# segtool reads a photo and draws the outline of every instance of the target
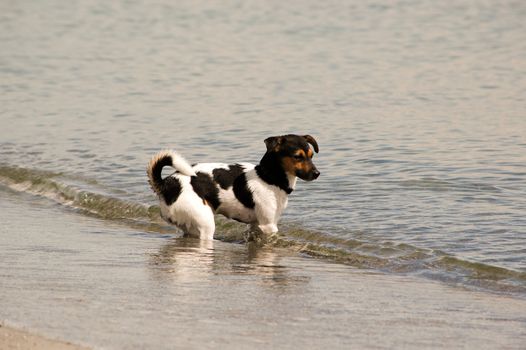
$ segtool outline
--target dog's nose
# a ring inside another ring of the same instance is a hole
[[[320,172],[319,171],[315,169],[313,172],[313,178],[316,179],[320,176]]]

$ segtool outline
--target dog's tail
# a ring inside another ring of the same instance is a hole
[[[170,166],[172,167],[182,174],[188,176],[196,176],[196,174],[192,167],[184,158],[174,151],[170,150],[164,150],[152,157],[149,163],[147,170],[150,185],[154,192],[160,195],[162,194],[164,180],[161,175],[162,171],[165,166]]]

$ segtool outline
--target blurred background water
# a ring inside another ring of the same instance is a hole
[[[119,190],[123,199],[152,204],[156,201],[146,183],[144,168],[149,157],[160,148],[175,148],[193,162],[258,162],[264,151],[264,137],[286,133],[310,133],[316,137],[322,150],[315,160],[323,175],[317,182],[299,184],[284,219],[343,238],[400,242],[443,251],[465,259],[522,271],[526,270],[526,24],[526,7],[523,1],[470,1],[314,2],[154,2],[120,1],[115,2],[34,1],[0,3],[0,74],[1,162],[8,165],[80,175]]]

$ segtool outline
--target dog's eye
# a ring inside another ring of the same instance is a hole
[[[294,155],[294,158],[297,160],[303,160],[303,156],[301,155]]]

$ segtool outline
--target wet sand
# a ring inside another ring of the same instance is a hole
[[[5,349],[42,350],[87,350],[88,348],[57,340],[52,340],[29,332],[16,329],[0,324],[0,349]]]

